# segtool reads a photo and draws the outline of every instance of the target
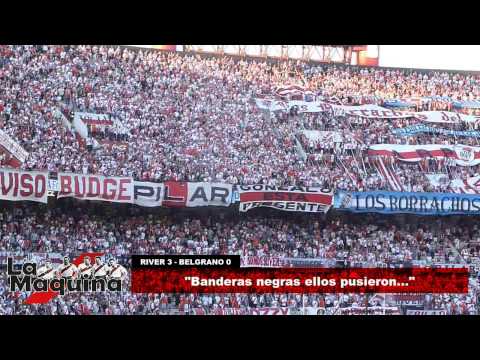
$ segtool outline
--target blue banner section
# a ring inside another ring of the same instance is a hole
[[[383,106],[390,107],[402,108],[407,107],[412,107],[416,105],[413,103],[409,103],[409,102],[398,99],[394,99],[392,100],[386,100],[383,102]]]
[[[480,131],[476,131],[472,130],[468,131],[460,131],[452,130],[437,128],[432,127],[421,124],[417,125],[414,125],[402,128],[395,129],[391,131],[396,135],[403,136],[411,136],[420,133],[426,133],[446,135],[451,136],[480,138]]]
[[[480,195],[474,195],[447,193],[428,193],[376,191],[366,192],[350,192],[340,191],[335,194],[334,203],[334,208],[341,210],[346,210],[354,212],[373,212],[389,214],[400,213],[406,213],[422,215],[450,215],[461,214],[480,215]]]
[[[479,109],[480,107],[480,101],[478,100],[469,100],[467,101],[453,101],[453,107],[458,108],[464,108]]]

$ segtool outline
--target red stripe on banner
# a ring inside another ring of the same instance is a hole
[[[164,184],[164,197],[162,202],[162,206],[167,207],[186,207],[186,205],[188,194],[188,182],[165,181]]]
[[[394,170],[392,165],[390,164],[388,168],[387,169],[391,175],[391,176],[393,180],[396,184],[398,188],[400,191],[404,191],[404,189]]]
[[[395,186],[392,184],[391,180],[386,173],[384,166],[383,159],[379,159],[381,160],[378,160],[378,168],[381,174],[385,180],[389,183],[391,187],[395,190]]]
[[[43,304],[47,303],[54,298],[59,294],[58,292],[50,291],[46,292],[35,292],[30,295],[26,300],[25,298],[24,304],[30,305],[35,304]]]
[[[59,292],[53,291],[48,291],[46,292],[36,292],[32,293],[29,297],[25,299],[24,304],[43,304],[47,303],[59,295]],[[72,261],[72,265],[73,264],[77,266],[80,265],[83,261],[85,257],[89,256],[92,260],[98,256],[103,256],[104,253],[98,252],[93,253],[83,253],[78,257]]]
[[[288,192],[246,192],[240,194],[240,201],[243,202],[266,201],[292,201],[307,202],[323,204],[328,205],[332,204],[333,195],[319,194],[304,193]]]

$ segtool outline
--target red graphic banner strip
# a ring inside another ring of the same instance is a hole
[[[25,299],[24,304],[43,304],[47,303],[60,294],[56,291],[48,291],[46,292],[33,292],[29,297]],[[103,256],[104,253],[97,252],[95,253],[83,253],[71,262],[76,266],[80,265],[83,261],[85,257],[89,256],[93,265],[95,257],[99,256]]]
[[[140,269],[132,270],[132,292],[137,293],[308,293],[368,293],[372,292],[389,293],[468,293],[468,268],[452,269],[428,269],[424,268],[394,269],[363,268],[359,269],[332,269],[290,268],[286,269],[254,268],[230,269],[197,268],[175,269]],[[197,282],[192,284],[192,279]]]

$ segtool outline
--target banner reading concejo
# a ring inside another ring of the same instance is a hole
[[[409,192],[396,192],[382,191],[360,192],[350,192],[340,191],[335,195],[334,202],[334,208],[341,210],[346,210],[354,212],[373,212],[389,214],[398,213],[408,213],[422,215],[448,215],[463,214],[480,215],[480,195],[476,195],[445,193]]]

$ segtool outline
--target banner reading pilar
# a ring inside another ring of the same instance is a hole
[[[333,192],[329,189],[324,189],[313,187],[287,186],[283,187],[259,184],[257,185],[242,185],[238,186],[240,197],[240,211],[245,212],[251,209],[259,207],[267,207],[274,208],[285,211],[310,212],[320,212],[324,213],[328,211],[333,202]]]

